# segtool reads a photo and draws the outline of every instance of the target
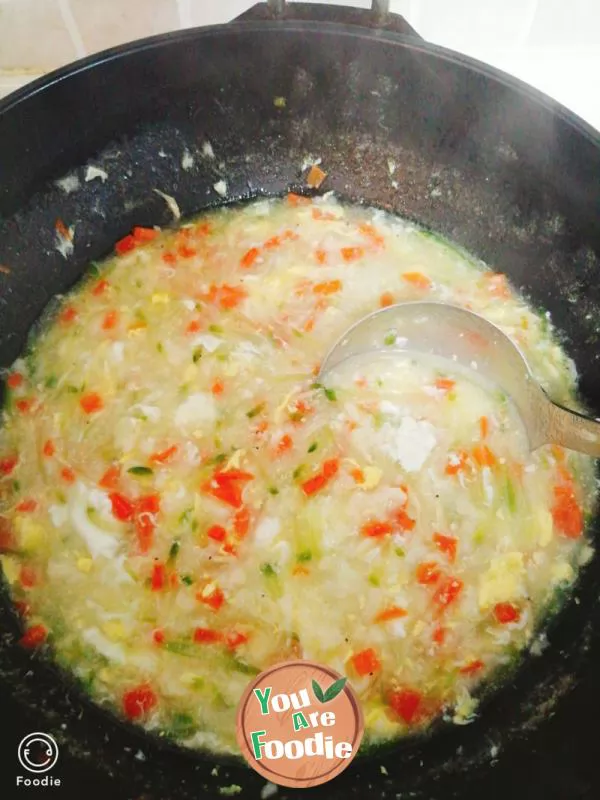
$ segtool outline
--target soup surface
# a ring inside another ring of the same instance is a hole
[[[554,399],[573,404],[574,371],[544,316],[537,315],[498,275],[435,237],[382,212],[293,196],[215,212],[172,231],[138,229],[116,245],[116,254],[59,304],[7,376],[8,394],[0,440],[2,568],[25,620],[24,647],[51,645],[56,658],[78,677],[96,700],[139,724],[190,746],[235,753],[235,708],[250,676],[284,659],[303,657],[327,664],[348,677],[363,703],[367,741],[375,742],[422,730],[441,714],[462,725],[476,714],[475,688],[512,663],[517,653],[529,644],[559,590],[573,582],[578,566],[591,555],[582,530],[595,492],[591,459],[548,446],[530,454],[517,415],[505,395],[448,362],[397,354],[346,362],[322,385],[314,382],[319,362],[346,327],[382,305],[421,299],[449,301],[482,313],[519,343],[537,377]]]

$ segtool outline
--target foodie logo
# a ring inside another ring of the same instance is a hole
[[[237,718],[237,739],[244,756],[252,768],[273,783],[295,788],[316,786],[331,780],[346,768],[356,754],[363,736],[364,724],[361,709],[355,694],[345,679],[331,669],[311,661],[299,660],[279,664],[261,673],[250,683],[240,701]]]
[[[56,742],[53,737],[48,734],[39,732],[29,734],[23,738],[19,744],[17,754],[21,766],[29,772],[39,774],[47,772],[56,764],[58,757],[58,747]]]

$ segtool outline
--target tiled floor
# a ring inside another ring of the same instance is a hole
[[[403,14],[426,40],[460,51],[512,73],[557,99],[600,129],[600,94],[596,89],[595,75],[600,74],[600,0],[436,0],[391,0],[392,11]],[[227,22],[254,4],[252,0],[129,0],[125,3],[120,0],[0,0],[0,96],[17,88],[35,74],[53,69],[81,56],[133,39],[179,28]],[[329,0],[330,4],[368,7],[370,0]]]

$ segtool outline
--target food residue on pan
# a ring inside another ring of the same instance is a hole
[[[324,353],[348,326],[376,308],[423,298],[465,304],[498,325],[520,345],[545,388],[561,403],[573,401],[573,369],[545,320],[532,311],[506,280],[429,233],[377,211],[291,194],[284,201],[263,201],[202,216],[171,232],[138,226],[116,244],[115,255],[66,298],[7,376],[7,402],[0,442],[2,568],[26,621],[22,647],[51,646],[61,664],[74,672],[97,702],[178,742],[219,752],[235,751],[235,708],[250,676],[278,661],[302,656],[329,665],[350,679],[364,708],[367,743],[423,731],[439,715],[465,725],[477,712],[476,691],[527,648],[542,647],[538,625],[557,591],[569,587],[590,551],[582,525],[594,497],[591,459],[553,446],[530,453],[509,398],[471,374],[439,361],[387,355],[342,366],[322,384],[314,378]],[[58,220],[55,236],[72,247],[73,229]],[[181,215],[175,199],[156,189],[177,219]],[[397,345],[398,332],[389,332],[382,344]]]

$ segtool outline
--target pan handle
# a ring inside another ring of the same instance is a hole
[[[389,11],[390,0],[371,0],[371,9],[374,15],[379,19],[386,17]],[[286,0],[267,0],[267,3],[271,12],[275,16],[282,16],[284,13],[286,4]]]

